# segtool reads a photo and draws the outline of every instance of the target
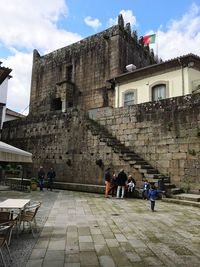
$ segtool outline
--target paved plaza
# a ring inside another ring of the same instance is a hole
[[[14,236],[10,247],[12,255],[16,258],[11,266],[24,267],[91,267],[95,266],[108,267],[127,267],[131,266],[140,267],[166,266],[173,267],[200,267],[200,208],[171,204],[160,201],[156,201],[156,208],[157,212],[152,213],[149,208],[149,204],[147,200],[133,199],[120,199],[112,198],[106,199],[101,195],[96,194],[67,191],[55,191],[51,192],[50,191],[25,193],[19,192],[0,192],[0,199],[1,201],[9,197],[29,198],[42,201],[43,203],[37,218],[40,229],[40,234],[34,239],[30,233],[22,234],[18,239]],[[21,239],[24,243],[20,246]],[[21,257],[21,261],[16,259]]]

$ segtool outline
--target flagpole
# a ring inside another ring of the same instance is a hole
[[[156,44],[157,54],[157,58],[159,61],[158,50],[158,33],[156,33]]]

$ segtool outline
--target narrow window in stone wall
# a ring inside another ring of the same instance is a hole
[[[66,76],[67,81],[71,82],[72,80],[72,76],[73,66],[71,65],[67,67],[67,74],[66,72],[67,78]]]
[[[52,100],[51,103],[51,111],[62,110],[62,103],[61,98],[56,98]]]
[[[157,84],[159,85],[154,85],[156,86],[152,87],[152,101],[157,101],[163,99],[167,98],[166,97],[166,85],[164,84]]]
[[[124,106],[128,106],[136,104],[135,103],[135,93],[133,92],[127,92],[126,94],[125,92],[124,99]]]

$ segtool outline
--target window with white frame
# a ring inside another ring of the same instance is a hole
[[[157,101],[163,99],[167,98],[166,97],[166,84],[158,84],[152,87],[152,101]]]
[[[124,106],[128,106],[133,105],[135,104],[136,100],[135,92],[133,91],[128,91],[130,92],[126,92],[124,95]]]

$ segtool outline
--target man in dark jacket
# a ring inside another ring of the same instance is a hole
[[[40,191],[43,191],[44,183],[45,174],[44,170],[42,166],[40,166],[40,168],[38,172],[38,179],[39,181]]]
[[[53,183],[55,179],[56,175],[55,171],[54,171],[52,167],[48,173],[47,172],[47,177],[48,181],[47,190],[50,189],[52,192],[53,187]]]
[[[121,192],[121,198],[123,199],[124,197],[125,187],[127,180],[127,176],[125,172],[124,173],[124,169],[121,169],[118,175],[117,180],[117,186],[118,184],[117,191],[117,198],[120,198],[120,190]]]

